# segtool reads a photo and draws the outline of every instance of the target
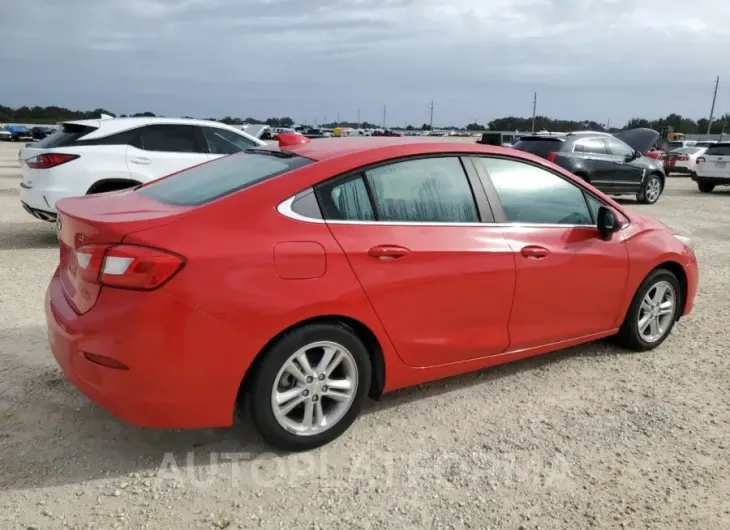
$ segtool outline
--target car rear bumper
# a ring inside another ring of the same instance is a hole
[[[55,221],[56,213],[56,208],[55,206],[57,201],[68,196],[67,191],[32,186],[27,184],[24,180],[20,182],[20,200],[26,210],[33,215],[44,220],[48,220]],[[46,219],[35,214],[34,211],[44,212],[51,215],[53,219]]]
[[[719,176],[703,175],[695,173],[692,176],[692,180],[696,182],[705,182],[720,185],[730,185],[730,176]]]
[[[231,425],[240,383],[250,363],[264,344],[258,339],[246,340],[223,323],[159,291],[137,292],[103,288],[95,307],[87,313],[79,316],[66,301],[57,271],[48,287],[45,303],[48,336],[51,352],[68,381],[92,401],[123,421],[137,426],[161,428],[199,428]],[[88,359],[87,353],[122,363],[127,369],[111,368]]]

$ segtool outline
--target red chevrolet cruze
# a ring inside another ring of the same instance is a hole
[[[302,450],[322,445],[342,434],[356,418],[366,397],[610,336],[631,350],[652,350],[666,339],[676,321],[692,309],[699,274],[690,241],[659,222],[626,210],[588,184],[543,159],[511,149],[425,138],[346,138],[292,144],[288,135],[279,149],[257,148],[210,162],[127,191],[59,201],[60,263],[48,287],[46,311],[52,352],[68,379],[89,398],[128,423],[163,428],[230,426],[239,403],[248,403],[254,422],[267,442],[288,450]]]

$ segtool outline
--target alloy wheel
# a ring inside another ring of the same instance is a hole
[[[674,318],[677,298],[674,287],[668,281],[659,281],[648,290],[642,301],[638,314],[638,330],[641,337],[646,343],[653,343],[658,341],[663,338],[671,327]]]
[[[314,436],[326,431],[338,423],[352,406],[358,391],[358,370],[356,361],[351,352],[340,344],[326,340],[309,344],[299,349],[287,359],[276,376],[271,393],[271,403],[276,421],[287,431],[300,436]]]
[[[658,177],[651,177],[647,184],[645,195],[648,202],[653,203],[657,201],[661,193],[662,186],[660,181]]]

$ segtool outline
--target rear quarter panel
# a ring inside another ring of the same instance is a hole
[[[247,343],[246,338],[269,340],[290,327],[308,319],[326,316],[344,316],[361,322],[375,334],[382,348],[388,372],[396,368],[400,363],[375,313],[354,274],[343,252],[324,223],[310,223],[286,218],[275,210],[284,197],[276,186],[255,186],[243,192],[214,202],[195,210],[181,220],[165,226],[133,233],[125,238],[124,242],[151,245],[179,253],[187,259],[187,264],[175,278],[162,288],[167,294],[231,326],[242,337],[241,344]],[[247,351],[239,344],[235,343],[215,352],[206,352],[211,358],[211,369],[227,371],[231,388],[236,387],[259,351]]]

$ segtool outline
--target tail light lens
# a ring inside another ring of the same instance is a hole
[[[135,245],[116,244],[112,245],[93,244],[80,247],[75,250],[76,263],[78,267],[79,276],[88,282],[104,286],[126,289],[147,291],[157,289],[178,273],[185,263],[184,258],[176,254],[159,249]]]
[[[25,161],[28,167],[35,169],[49,169],[79,158],[79,155],[66,154],[60,153],[46,153],[30,158]]]
[[[548,153],[547,157],[546,157],[548,161],[554,163],[557,157],[558,153],[557,151],[553,151],[553,152]]]

